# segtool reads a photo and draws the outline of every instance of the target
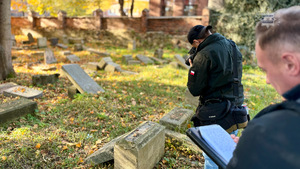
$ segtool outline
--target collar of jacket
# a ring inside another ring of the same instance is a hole
[[[210,44],[220,40],[225,39],[225,37],[218,33],[215,33],[210,35],[201,43],[200,43],[197,49],[197,52],[201,50]]]
[[[288,100],[295,100],[300,99],[300,84],[299,84],[293,88],[285,93],[284,92],[283,97],[287,99]]]

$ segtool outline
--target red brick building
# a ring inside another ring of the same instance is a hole
[[[149,11],[150,11],[149,15],[152,16],[198,16],[202,15],[202,11],[203,9],[208,7],[208,0],[150,0],[149,3]]]

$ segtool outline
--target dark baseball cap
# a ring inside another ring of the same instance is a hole
[[[201,25],[197,25],[193,27],[192,27],[189,32],[187,36],[187,38],[190,44],[192,44],[194,39],[199,39],[203,38],[203,35],[204,37],[206,31],[213,28],[212,27],[211,25],[205,26]]]

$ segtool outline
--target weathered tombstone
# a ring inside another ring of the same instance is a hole
[[[80,93],[78,89],[77,90],[76,86],[72,85],[71,87],[68,87],[68,97],[72,99],[74,99],[74,97],[76,94]]]
[[[45,50],[44,57],[45,64],[50,64],[58,62],[57,61],[52,50],[48,48]]]
[[[67,36],[68,35],[63,35],[62,40],[64,44],[69,44],[69,40]]]
[[[109,62],[113,62],[112,58],[110,57],[106,57],[102,58],[98,65],[101,70],[103,70],[107,64]]]
[[[117,64],[113,62],[107,62],[106,66],[105,66],[104,70],[108,72],[113,72],[118,71],[116,72],[121,72],[122,70],[120,66],[120,65]]]
[[[77,56],[73,54],[71,55],[67,55],[66,58],[72,63],[81,61],[79,60],[81,59]]]
[[[83,49],[83,48],[82,44],[78,44],[78,43],[74,45],[74,51],[82,51]]]
[[[168,61],[164,60],[154,57],[148,57],[151,59],[156,63],[161,64],[166,64],[167,62]]]
[[[134,60],[132,56],[133,55],[123,55],[122,57],[122,61],[126,63],[128,63],[129,60]]]
[[[61,54],[64,55],[70,55],[73,54],[69,51],[61,51]]]
[[[185,91],[185,102],[190,105],[193,105],[197,107],[199,104],[199,96],[193,96],[187,88]]]
[[[135,169],[152,169],[160,160],[164,156],[165,138],[165,127],[151,121],[147,121],[138,126],[138,127],[124,136],[123,138],[116,142],[114,149],[114,169],[123,169],[126,165],[126,168]]]
[[[116,138],[112,140],[108,143],[106,144],[98,150],[86,158],[85,161],[86,161],[92,164],[92,165],[96,165],[110,161],[114,159],[114,147],[117,141],[118,141],[123,138],[126,134],[119,136]]]
[[[67,49],[69,47],[63,44],[59,44],[59,42],[56,46],[63,49]]]
[[[8,83],[0,84],[0,94],[2,94],[4,90],[8,89],[12,87],[16,86],[18,85],[12,82],[10,82]]]
[[[58,43],[59,39],[54,37],[49,39],[51,46],[56,46]]]
[[[47,38],[43,37],[39,38],[37,38],[37,44],[38,48],[46,48],[47,46]]]
[[[91,48],[88,48],[87,51],[91,52],[89,53],[94,53],[100,56],[109,56],[109,54],[104,52],[104,53]]]
[[[142,55],[136,55],[136,58],[144,64],[146,65],[149,64],[154,64],[154,63],[149,57]]]
[[[136,42],[137,41],[133,40],[129,42],[128,45],[128,49],[131,50],[135,50],[136,48]]]
[[[57,72],[56,74],[46,75],[33,75],[32,78],[32,84],[35,85],[43,85],[56,83],[58,79],[59,75]]]
[[[37,108],[37,103],[33,101],[28,99],[20,98],[20,99],[9,102],[8,102],[1,104],[0,105],[0,124],[3,123],[4,123],[15,118],[17,118],[23,116],[27,114],[33,114]]]
[[[161,59],[163,58],[163,49],[157,49],[154,54],[154,57]]]
[[[31,33],[28,33],[27,35],[29,43],[33,43],[34,41],[34,39]]]
[[[129,65],[133,65],[140,64],[142,63],[138,60],[128,60],[127,63]]]
[[[96,94],[99,92],[104,92],[104,91],[88,74],[77,64],[69,64],[67,65],[63,65],[62,67],[62,71],[63,69],[64,73],[68,78],[76,87],[80,92],[81,93],[87,92],[88,93]]]
[[[95,71],[99,70],[98,62],[88,62],[87,67],[87,68]]]
[[[179,130],[185,127],[187,127],[186,126],[194,114],[194,111],[187,109],[179,108],[177,107],[173,109],[168,113],[161,118],[159,122],[160,124],[165,126],[167,129],[174,130],[174,131]]]
[[[4,96],[10,96],[15,97],[19,96],[24,98],[31,99],[42,97],[43,93],[43,91],[41,91],[30,88],[24,86],[20,86],[19,85],[12,87],[3,91]]]
[[[177,54],[174,56],[176,60],[179,64],[180,66],[186,69],[189,69],[191,67],[187,65],[186,66],[184,58],[181,56]]]

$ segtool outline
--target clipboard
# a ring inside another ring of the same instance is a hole
[[[221,134],[224,134],[224,131],[229,137],[224,138],[228,143],[229,141],[232,147],[233,144],[236,145],[233,141],[229,134],[222,128],[218,125],[214,124],[215,125],[204,126],[189,128],[186,133],[189,138],[200,148],[220,167],[218,168],[225,169],[229,161],[228,158],[230,159],[231,157],[227,157],[227,159],[223,156],[216,150],[202,137],[200,129],[202,127],[214,127],[213,130],[216,130],[217,134],[219,132],[221,132]],[[231,156],[235,148],[231,147],[229,151],[230,154],[231,152]],[[221,147],[225,145],[220,145]],[[227,140],[230,139],[232,140]],[[230,142],[232,141],[233,143]]]

